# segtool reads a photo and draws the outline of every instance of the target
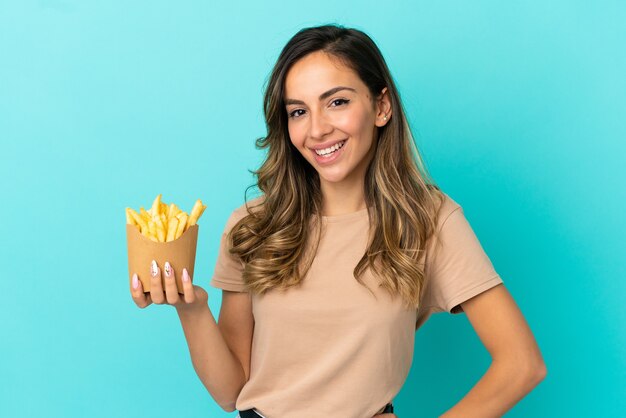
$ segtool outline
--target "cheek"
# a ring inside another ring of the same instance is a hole
[[[301,127],[296,124],[289,124],[288,127],[288,132],[291,142],[294,146],[300,150],[304,145],[304,135]]]
[[[360,136],[370,131],[373,122],[369,120],[367,113],[361,110],[344,114],[335,121],[335,126],[350,135],[356,136]]]

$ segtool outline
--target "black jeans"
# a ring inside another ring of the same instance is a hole
[[[248,409],[250,410],[238,411],[240,417],[243,418],[256,418],[261,417],[260,415],[256,413],[253,409]],[[393,413],[394,409],[392,403],[388,403],[385,407],[385,409],[380,413]]]

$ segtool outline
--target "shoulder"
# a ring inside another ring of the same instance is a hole
[[[437,231],[440,231],[451,216],[456,213],[462,214],[463,210],[460,204],[458,203],[451,197],[445,192],[441,192],[443,196],[443,200],[437,214]]]
[[[456,222],[459,217],[464,217],[463,210],[460,204],[445,192],[441,191],[441,202],[436,214],[436,222],[434,230],[427,240],[426,245],[427,258],[438,251],[445,240],[454,239],[455,231],[457,229]]]
[[[229,218],[227,222],[227,227],[231,227],[233,226],[242,219],[249,214],[248,208],[254,212],[256,207],[260,206],[263,202],[265,197],[266,196],[262,195],[255,198],[251,199],[237,207],[232,211]]]

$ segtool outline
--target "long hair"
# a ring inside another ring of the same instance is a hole
[[[378,130],[375,154],[366,171],[364,194],[370,222],[370,237],[367,249],[353,271],[355,279],[367,288],[360,277],[369,266],[380,280],[380,285],[392,295],[400,295],[407,307],[418,307],[422,294],[424,278],[424,265],[418,262],[423,255],[428,238],[434,233],[437,213],[443,201],[443,195],[428,173],[412,136],[398,92],[389,70],[379,49],[370,37],[361,31],[337,25],[325,25],[302,29],[290,39],[282,51],[270,75],[264,98],[264,113],[268,136],[256,139],[256,148],[267,149],[266,158],[258,170],[252,172],[262,193],[255,206],[246,203],[247,215],[235,224],[228,235],[229,252],[244,263],[243,280],[250,291],[261,294],[271,289],[283,289],[300,284],[312,264],[319,242],[322,225],[322,197],[319,175],[293,145],[289,137],[284,99],[285,76],[295,62],[313,52],[322,51],[354,71],[368,88],[372,98],[376,98],[384,87],[388,88],[392,112],[390,121]],[[306,249],[309,242],[316,242],[310,255]]]

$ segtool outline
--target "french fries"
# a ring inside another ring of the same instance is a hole
[[[126,208],[126,218],[127,224],[131,224],[137,226],[142,235],[156,242],[168,242],[177,239],[191,226],[197,224],[198,220],[203,213],[206,207],[199,198],[195,203],[189,215],[183,211],[174,203],[167,204],[161,201],[162,196],[160,193],[154,200],[150,209],[146,211],[142,206],[138,214],[133,208]]]

